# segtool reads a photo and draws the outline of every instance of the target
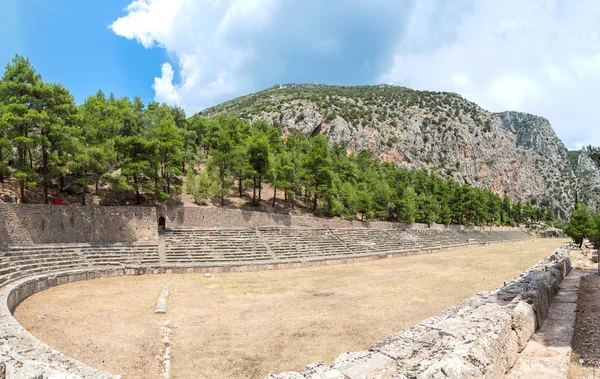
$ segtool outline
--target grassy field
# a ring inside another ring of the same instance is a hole
[[[17,308],[14,316],[37,337],[51,346],[87,364],[130,378],[153,378],[160,374],[161,326],[166,318],[172,323],[171,343],[172,349],[171,378],[261,378],[271,372],[303,369],[304,365],[321,360],[330,363],[342,352],[364,350],[372,343],[435,314],[480,291],[496,288],[528,268],[568,241],[549,239],[449,250],[431,254],[340,265],[260,272],[218,274],[209,279],[199,275],[165,275],[103,279],[62,285],[34,295]],[[154,315],[154,309],[159,292],[164,284],[171,284],[167,315]]]

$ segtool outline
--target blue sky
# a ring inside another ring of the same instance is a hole
[[[313,82],[348,85],[389,83],[418,89],[451,91],[459,93],[490,111],[519,110],[546,117],[569,148],[590,144],[600,145],[600,129],[597,125],[597,100],[600,96],[600,5],[596,0],[181,0],[0,0],[3,22],[0,26],[0,61],[7,63],[15,53],[28,56],[45,80],[64,83],[80,102],[100,88],[120,96],[140,96],[146,101],[154,99],[183,107],[190,114],[223,101],[281,83]]]
[[[118,96],[141,96],[146,102],[154,99],[154,92],[152,88],[153,78],[161,73],[161,64],[170,59],[164,49],[146,49],[142,46],[115,35],[109,28],[110,24],[120,16],[129,2],[118,0],[88,1],[72,0],[0,0],[4,23],[0,23],[0,61],[3,68],[17,53],[29,57],[37,71],[42,74],[44,81],[59,82],[67,86],[75,96],[77,102],[83,102],[88,95],[93,94],[100,88],[107,92],[113,92]]]

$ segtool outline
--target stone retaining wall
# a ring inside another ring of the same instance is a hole
[[[416,229],[428,229],[428,224],[406,224],[395,222],[376,221],[372,222],[349,221],[336,218],[323,218],[270,213],[217,207],[143,207],[127,206],[119,207],[97,206],[60,206],[36,204],[0,204],[0,244],[86,243],[107,242],[134,242],[155,241],[158,236],[158,217],[165,216],[167,228],[219,228],[242,227],[263,227],[267,226],[286,227],[366,228],[389,229],[399,228]],[[513,230],[516,228],[500,227],[489,227],[450,225],[449,226],[432,224],[430,228],[460,230]]]
[[[552,300],[562,280],[571,270],[569,247],[558,250],[531,270],[497,290],[476,295],[449,309],[410,328],[371,345],[367,351],[341,354],[332,365],[328,366],[321,362],[306,366],[305,372],[287,372],[270,375],[268,379],[336,378],[413,378],[417,379],[434,378],[502,378],[515,362],[518,354],[526,345],[530,338],[546,317]]]
[[[156,241],[158,234],[156,209],[149,207],[117,207],[95,206],[62,206],[31,204],[0,204],[0,215],[3,219],[0,223],[0,243],[18,244],[75,243]]]
[[[167,228],[208,228],[231,227],[266,227],[270,226],[287,227],[316,227],[339,228],[367,228],[390,229],[398,228],[415,229],[427,229],[428,225],[419,223],[409,224],[396,222],[374,221],[370,222],[350,221],[337,218],[323,218],[308,216],[301,216],[216,207],[157,207],[157,215],[166,217]],[[438,229],[497,231],[506,230],[513,230],[517,228],[503,227],[448,225],[434,224],[430,227]]]

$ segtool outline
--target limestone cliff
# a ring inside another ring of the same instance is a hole
[[[466,183],[489,189],[500,195],[507,194],[515,200],[530,200],[538,204],[551,204],[562,218],[568,215],[574,204],[577,181],[575,175],[585,169],[586,175],[596,184],[594,191],[579,194],[588,198],[596,205],[600,196],[600,173],[583,158],[581,169],[571,166],[568,151],[544,118],[517,112],[491,113],[455,93],[417,91],[402,87],[383,85],[375,86],[344,87],[309,84],[305,85],[280,85],[258,93],[235,99],[204,111],[202,115],[230,112],[253,121],[261,119],[280,126],[285,134],[293,128],[312,135],[323,133],[333,142],[345,141],[351,153],[366,149],[382,159],[410,168],[419,168]]]

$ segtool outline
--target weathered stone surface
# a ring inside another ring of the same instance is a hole
[[[558,295],[554,297],[553,302],[550,308],[549,315],[540,328],[533,336],[519,355],[516,363],[506,375],[504,379],[523,379],[536,378],[553,379],[566,378],[568,374],[571,349],[571,343],[574,331],[576,316],[574,309],[577,300],[579,284],[582,273],[574,270],[563,282]]]
[[[0,237],[14,244],[37,244],[58,243],[123,242],[156,241],[158,234],[156,209],[149,207],[119,207],[97,206],[60,206],[37,204],[0,204]],[[3,238],[3,230],[8,236]]]
[[[297,372],[283,372],[281,373],[275,374],[271,374],[266,377],[266,379],[303,379],[307,378],[304,375]]]
[[[346,377],[343,373],[336,369],[332,368],[328,366],[322,361],[312,364],[306,366],[302,374],[304,378],[317,379],[346,379]]]
[[[388,356],[375,352],[364,351],[366,352],[345,353],[337,358],[332,367],[342,372],[345,376],[351,379],[357,379],[367,377],[374,371],[380,370],[390,365],[394,364],[394,360]]]
[[[167,300],[169,295],[169,291],[170,285],[164,285],[158,297],[156,306],[155,311],[156,314],[165,314],[167,311]]]
[[[519,301],[512,312],[512,328],[515,332],[517,337],[517,343],[520,352],[524,348],[535,331],[536,323],[535,313],[531,305],[523,301]]]
[[[370,222],[352,221],[335,218],[324,218],[305,216],[260,212],[219,207],[165,207],[157,207],[157,217],[163,216],[166,218],[167,228],[193,228],[244,227],[268,227],[272,226],[287,227],[317,227],[340,228],[366,228],[389,229],[395,228],[418,229],[427,229],[429,225],[420,223],[408,224],[395,222],[375,221]],[[486,230],[490,231],[517,230],[514,228],[504,227],[450,225],[449,226],[432,224],[431,229],[470,230]]]

